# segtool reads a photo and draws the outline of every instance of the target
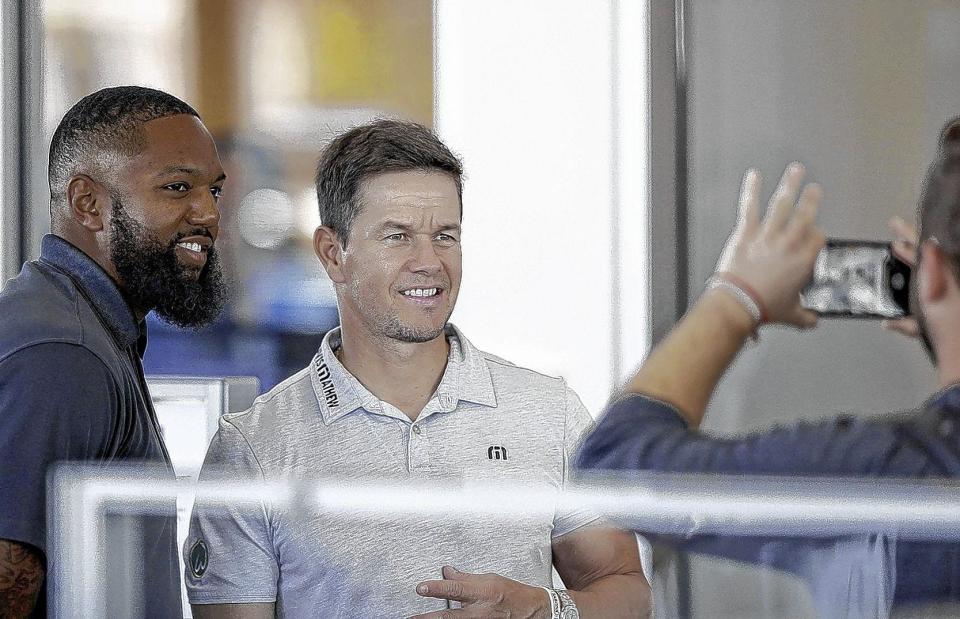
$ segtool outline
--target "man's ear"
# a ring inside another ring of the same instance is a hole
[[[344,283],[346,279],[343,269],[343,263],[344,253],[336,233],[330,228],[326,226],[320,226],[314,231],[313,243],[315,252],[331,280],[336,283]]]
[[[918,292],[921,300],[925,305],[940,300],[948,291],[948,285],[952,272],[947,257],[938,243],[934,240],[929,239],[924,241],[919,249],[920,253],[919,274],[919,287]]]
[[[70,178],[67,184],[66,195],[68,210],[73,220],[81,226],[92,232],[101,232],[104,228],[104,211],[105,205],[109,205],[109,193],[98,183],[85,174],[79,174]]]

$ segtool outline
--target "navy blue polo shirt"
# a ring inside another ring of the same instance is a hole
[[[689,429],[683,417],[672,406],[642,395],[627,395],[612,404],[580,449],[576,466],[587,469],[823,477],[960,478],[960,383],[935,394],[919,410],[872,419],[844,417],[818,423],[804,423],[738,438],[715,438]],[[893,604],[960,600],[960,540],[954,543],[909,541],[886,538],[868,542],[886,545],[892,554]],[[813,579],[823,572],[817,558],[829,553],[823,542],[812,540],[709,535],[678,542],[684,549],[767,565]]]
[[[142,356],[147,343],[144,322],[138,322],[111,277],[92,259],[59,236],[45,235],[39,260],[26,262],[18,276],[6,282],[0,293],[0,538],[31,544],[45,554],[48,574],[59,549],[47,548],[46,477],[51,464],[61,461],[93,461],[102,464],[144,462],[174,475],[143,375]],[[143,578],[150,581],[143,616],[173,616],[180,612],[179,566],[176,545],[175,505],[168,516],[141,519],[143,535]]]

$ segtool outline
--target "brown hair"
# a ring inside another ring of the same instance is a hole
[[[448,149],[430,129],[416,123],[396,120],[378,120],[354,128],[336,137],[321,153],[315,179],[321,222],[335,232],[342,244],[346,246],[352,222],[362,208],[358,200],[362,181],[373,175],[393,171],[418,170],[438,170],[449,174],[456,184],[462,214],[462,164],[459,158]]]

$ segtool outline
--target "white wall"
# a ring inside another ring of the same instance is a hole
[[[466,178],[464,198],[464,280],[454,320],[480,348],[545,373],[564,376],[596,416],[624,371],[637,363],[647,348],[646,105],[646,3],[639,0],[578,0],[513,2],[508,0],[438,0],[436,4],[436,127],[441,138],[464,159]]]

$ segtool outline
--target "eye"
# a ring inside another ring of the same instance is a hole
[[[183,182],[177,182],[166,185],[162,188],[180,193],[184,193],[189,191],[190,187],[187,183]]]
[[[217,201],[221,198],[223,189],[219,186],[214,186],[209,189],[215,201]]]
[[[386,236],[384,240],[400,242],[399,241],[404,241],[407,237],[406,233],[399,232],[393,233],[387,236]]]
[[[446,246],[452,246],[458,242],[457,238],[451,235],[445,233],[441,233],[435,236],[435,240],[440,244]]]

